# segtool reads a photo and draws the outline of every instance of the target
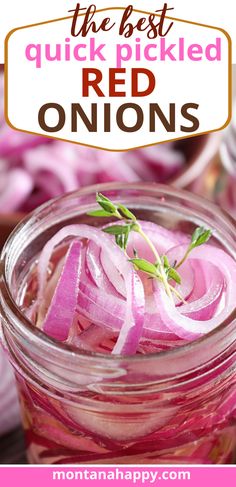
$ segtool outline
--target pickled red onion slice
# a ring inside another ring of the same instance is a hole
[[[68,339],[77,347],[87,350],[94,344],[96,351],[118,354],[146,353],[141,350],[161,350],[168,349],[198,338],[214,329],[233,311],[235,304],[236,263],[227,253],[216,247],[206,244],[193,250],[187,260],[178,270],[182,279],[181,284],[171,283],[187,302],[180,302],[176,297],[174,304],[170,300],[159,280],[149,280],[146,275],[135,270],[121,249],[116,245],[112,236],[104,233],[101,229],[83,225],[71,225],[60,230],[45,246],[40,256],[38,265],[39,281],[38,304],[42,303],[45,285],[47,281],[47,270],[56,248],[67,241],[71,248],[74,237],[78,245],[83,245],[77,289],[73,282],[76,278],[76,271],[73,276],[71,290],[76,288],[76,301],[73,293],[73,307],[63,299],[63,278],[70,270],[67,257],[55,291],[50,309],[54,318],[54,310],[61,307],[70,308],[69,312],[65,309],[66,316],[70,316],[70,324],[66,323],[62,341]],[[179,262],[188,248],[189,237],[178,232],[174,233],[150,222],[141,222],[143,228],[161,252],[166,253],[170,263]],[[56,339],[60,334],[54,319],[49,320],[50,326],[47,324],[48,314],[43,325],[44,331]],[[130,239],[129,248],[135,243],[140,254],[146,257],[146,242],[141,241],[133,231]],[[85,327],[79,325],[81,319],[86,321]],[[97,338],[93,341],[93,331]],[[71,336],[72,323],[74,328]]]
[[[101,323],[101,326],[111,329],[119,331],[121,328],[125,316],[126,302],[114,295],[106,293],[103,290],[99,289],[83,274],[83,278],[80,283],[77,304],[77,308],[78,312],[97,324]]]
[[[92,241],[90,241],[87,246],[86,259],[86,264],[91,278],[98,288],[102,289],[106,292],[110,293],[111,292],[115,293],[115,287],[112,286],[111,281],[107,277],[102,266],[100,257],[101,253],[101,249]]]
[[[198,299],[187,304],[181,306],[181,313],[195,320],[199,320],[204,321],[209,319],[213,317],[221,300],[223,292],[224,292],[225,284],[224,278],[221,272],[214,266],[213,274],[211,275],[211,279],[209,283],[209,287],[204,295]]]
[[[115,332],[109,331],[105,328],[94,324],[91,324],[88,329],[84,330],[79,336],[76,330],[75,330],[73,335],[70,339],[70,343],[71,343],[78,348],[89,351],[96,351],[102,353],[111,353],[114,347],[117,338],[117,334]]]
[[[44,286],[46,282],[48,266],[54,247],[63,241],[66,237],[75,236],[84,239],[92,240],[104,249],[119,269],[123,277],[126,289],[126,308],[124,320],[120,332],[117,342],[115,346],[114,353],[125,354],[131,354],[136,352],[143,329],[144,319],[144,310],[145,304],[143,287],[140,278],[135,272],[132,265],[127,259],[120,248],[112,241],[108,235],[102,234],[101,240],[101,230],[85,225],[72,225],[62,229],[48,241],[41,253],[38,266],[39,274],[39,299],[42,299]],[[43,328],[45,331],[45,324]]]
[[[140,291],[137,294],[136,289],[142,286],[139,276],[135,272],[131,272],[129,277],[130,281],[131,291],[131,301],[127,307],[127,309],[124,324],[123,324],[116,344],[114,348],[112,353],[117,354],[131,354],[136,353],[142,333],[144,322],[144,311],[145,305],[143,287],[142,290],[142,295]]]
[[[204,247],[194,249],[191,254],[191,259],[200,259],[198,260],[209,262],[214,265],[219,266],[224,277],[227,291],[225,294],[225,305],[221,311],[215,316],[205,321],[196,319],[192,319],[181,313],[181,308],[177,308],[171,303],[163,289],[155,280],[154,285],[154,292],[157,306],[160,312],[161,319],[173,333],[184,339],[193,340],[211,331],[224,321],[228,315],[232,312],[235,306],[235,293],[236,271],[236,265],[230,256],[220,249],[206,244]],[[188,247],[184,245],[175,250],[181,251],[183,256]],[[212,306],[215,304],[211,300],[211,296],[209,296],[210,301],[207,305]],[[189,311],[192,307],[192,303],[189,307]],[[186,309],[188,305],[184,309],[186,314]]]
[[[81,271],[81,243],[75,240],[69,248],[61,274],[59,279],[48,311],[43,324],[43,331],[52,337],[60,341],[65,341],[68,337],[69,331],[72,324],[77,302],[78,287]]]

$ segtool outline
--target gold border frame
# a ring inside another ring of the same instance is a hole
[[[193,134],[182,137],[168,139],[163,141],[134,147],[127,149],[110,149],[61,138],[46,134],[42,134],[17,128],[10,122],[8,115],[8,77],[9,79],[8,70],[8,43],[10,38],[16,31],[62,21],[66,20],[73,19],[73,15],[68,17],[65,17],[19,27],[11,30],[6,37],[4,47],[5,62],[4,77],[4,114],[7,124],[14,130],[30,134],[62,141],[96,149],[103,150],[110,152],[127,152],[133,150],[152,146],[172,141],[182,140],[203,135],[220,131],[228,126],[232,117],[232,41],[230,35],[224,29],[204,24],[171,17],[167,16],[166,18],[173,21],[184,23],[216,30],[222,32],[228,40],[228,117],[224,125],[219,128],[196,134]],[[116,10],[125,10],[125,7],[107,7],[96,11],[98,13]],[[160,15],[156,14],[153,12],[149,12],[137,9],[134,9],[134,12],[149,15],[151,13],[160,18]],[[78,17],[83,16],[86,14],[79,14]]]

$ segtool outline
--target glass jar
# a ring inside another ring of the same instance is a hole
[[[183,150],[187,161],[186,167],[182,173],[177,175],[170,181],[167,183],[179,189],[186,189],[210,199],[212,195],[214,184],[217,165],[217,159],[221,138],[221,134],[218,132],[214,132],[196,137],[192,137],[178,141],[178,147]]]
[[[233,116],[231,122],[229,126],[225,132],[221,143],[219,152],[220,168],[217,180],[215,187],[214,196],[216,202],[234,218],[236,219],[236,103],[234,103],[233,112]]]
[[[20,290],[29,270],[30,264],[35,261],[46,241],[62,227],[69,223],[88,222],[86,213],[94,207],[95,192],[100,191],[115,200],[121,201],[134,211],[140,219],[148,219],[173,229],[191,232],[196,225],[203,225],[214,230],[214,241],[236,259],[235,224],[216,207],[194,195],[159,185],[145,184],[134,184],[122,185],[114,183],[84,189],[52,201],[38,209],[16,228],[4,248],[1,259],[1,311],[2,337],[15,370],[19,392],[29,463],[64,464],[221,464],[234,462],[236,440],[236,310],[216,329],[201,339],[176,349],[155,354],[123,357],[78,351],[71,346],[54,341],[32,325],[19,308]]]

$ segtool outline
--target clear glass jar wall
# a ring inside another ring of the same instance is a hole
[[[156,185],[125,185],[114,184],[85,189],[54,201],[37,210],[15,230],[3,251],[1,263],[1,293],[2,335],[16,374],[29,461],[33,463],[64,464],[143,464],[185,463],[190,464],[212,464],[233,463],[236,443],[236,310],[218,328],[203,338],[174,350],[145,356],[119,357],[78,351],[65,344],[59,344],[45,335],[31,324],[19,309],[19,290],[29,271],[30,264],[35,261],[46,241],[62,227],[69,223],[88,222],[87,212],[93,207],[96,189],[127,205],[141,219],[147,219],[173,229],[191,233],[195,226],[203,225],[214,230],[214,240],[236,259],[235,225],[213,205],[191,194]]]

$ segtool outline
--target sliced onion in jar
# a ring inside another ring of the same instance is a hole
[[[92,240],[103,249],[105,249],[109,257],[113,259],[114,264],[119,268],[124,280],[126,288],[126,307],[125,316],[118,339],[113,352],[117,354],[132,354],[136,352],[143,329],[144,319],[144,309],[145,305],[143,285],[140,279],[133,269],[132,263],[128,262],[126,257],[118,246],[111,240],[109,236],[104,234],[101,240],[101,230],[85,225],[72,225],[62,229],[47,242],[39,258],[38,268],[39,276],[39,300],[43,298],[43,290],[47,280],[47,273],[48,267],[54,248],[66,238],[73,236],[79,237],[83,239],[87,239]]]
[[[236,280],[236,264],[229,255],[220,249],[206,244],[204,247],[194,249],[191,254],[191,259],[200,259],[216,266],[220,266],[221,271],[224,276],[226,285],[225,300],[225,304],[223,308],[217,316],[213,316],[211,319],[203,321],[191,319],[181,313],[181,308],[176,308],[168,298],[163,288],[156,282],[154,282],[154,287],[156,303],[160,311],[161,319],[173,333],[184,339],[193,340],[209,332],[218,326],[218,324],[223,322],[226,318],[233,310],[235,306],[235,292],[234,288]],[[187,246],[181,246],[182,257],[187,250]]]
[[[43,331],[50,336],[60,341],[65,341],[68,337],[69,331],[72,324],[77,302],[78,289],[81,270],[81,249],[82,245],[79,241],[75,240],[69,248],[62,271],[60,276],[49,308],[42,326]]]

